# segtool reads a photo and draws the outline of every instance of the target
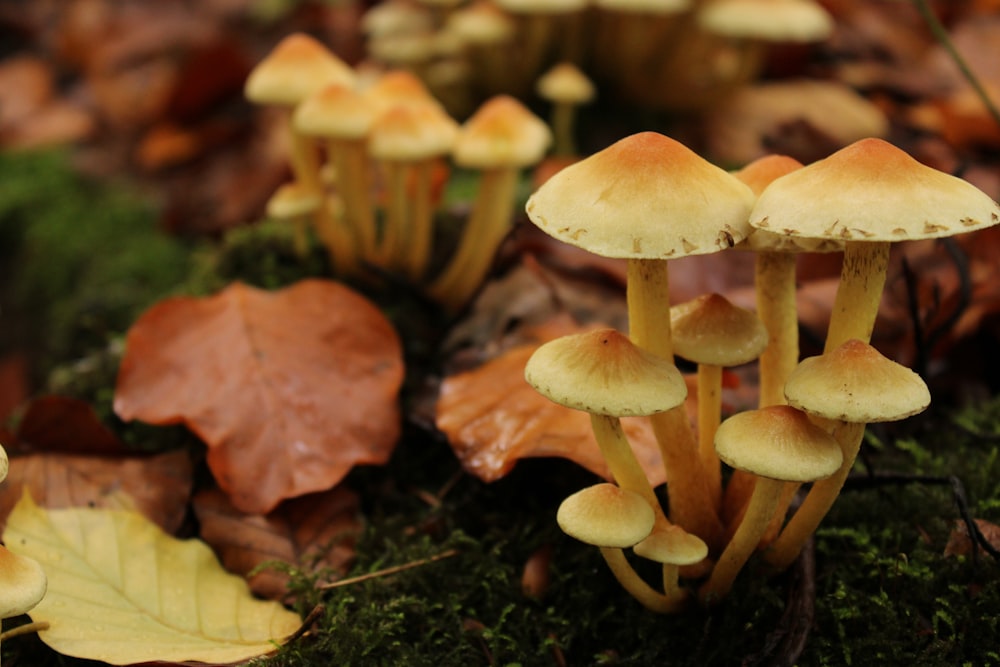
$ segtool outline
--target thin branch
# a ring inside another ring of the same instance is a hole
[[[351,585],[376,578],[384,577],[415,568],[457,555],[459,553],[457,549],[451,549],[431,557],[380,570],[357,576],[339,580],[318,586],[318,589],[325,590]]]

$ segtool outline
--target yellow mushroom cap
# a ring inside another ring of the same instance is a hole
[[[669,410],[683,403],[687,393],[686,385],[679,371],[671,362],[637,347],[623,334],[613,329],[598,330],[566,336],[548,342],[539,347],[525,365],[525,379],[542,395],[561,405],[595,414],[619,417],[648,415]]]
[[[633,549],[636,554],[642,557],[656,562],[680,566],[696,564],[704,560],[708,555],[708,547],[702,539],[688,532],[676,525],[671,525],[665,528],[657,530],[641,541],[634,545]]]
[[[758,228],[807,237],[855,241],[893,241],[943,237],[987,227],[1000,222],[1000,207],[987,195],[966,181],[921,164],[903,151],[880,139],[869,138],[855,142],[828,157],[778,178],[762,192],[750,216],[750,224]]]
[[[281,220],[289,220],[309,215],[318,210],[322,202],[321,194],[296,181],[284,184],[278,188],[267,202],[266,212],[270,217]]]
[[[675,354],[695,363],[722,366],[734,366],[747,363],[759,357],[769,343],[767,330],[754,312],[736,306],[722,295],[710,293],[670,308],[672,337]]]
[[[349,86],[354,84],[355,75],[351,68],[316,39],[303,33],[295,33],[284,38],[274,48],[251,72],[245,83],[245,95],[250,101],[260,104],[268,104],[294,106],[323,86],[333,83],[338,83]]]
[[[810,413],[829,419],[855,423],[869,423],[900,420],[923,411],[929,405],[931,398],[928,388],[920,376],[911,370],[885,357],[872,346],[857,339],[851,339],[825,354],[804,359],[791,373],[785,386],[785,394],[790,404]]]
[[[511,17],[489,0],[476,0],[471,3],[454,11],[446,20],[446,27],[459,35],[471,45],[482,46],[501,44],[510,40],[516,32],[516,25]]]
[[[594,98],[596,91],[594,84],[577,66],[570,62],[562,62],[555,65],[541,76],[536,83],[536,90],[541,97],[552,102],[561,102],[573,104],[582,104],[590,101]]]
[[[751,189],[731,174],[713,165],[673,139],[653,132],[642,132],[628,137],[556,173],[529,198],[526,208],[530,220],[552,237],[603,256],[629,258],[667,258],[708,253],[731,247],[749,234],[748,215],[755,199]]]
[[[810,42],[822,40],[830,36],[834,27],[833,18],[823,7],[813,0],[713,0],[700,9],[697,16],[698,24],[706,32],[731,37],[769,41]]]
[[[305,99],[296,109],[293,116],[293,123],[296,129],[303,134],[328,138],[351,139],[361,139],[367,135],[376,117],[377,109],[371,99],[350,87],[339,84],[331,84],[320,89]]]
[[[0,482],[2,482],[7,476],[9,468],[9,460],[6,452],[2,445],[0,445]]]
[[[808,482],[828,477],[840,468],[843,460],[842,450],[833,436],[811,422],[805,412],[789,406],[776,405],[738,413],[723,421],[716,432],[715,447],[719,458],[733,468],[771,479],[796,482]]]
[[[38,562],[30,558],[13,553],[0,544],[0,618],[8,618],[25,613],[37,605],[47,590],[47,579],[44,571]]]
[[[611,483],[601,483],[576,492],[563,501],[557,511],[557,523],[566,534],[588,544],[605,547],[626,548],[638,543],[650,534],[655,522],[654,512],[647,501],[637,493],[622,489]]]
[[[552,141],[552,135],[547,125],[513,97],[506,95],[498,95],[484,102],[462,126],[453,149],[453,158],[459,166],[475,169],[487,169],[501,167],[527,167],[541,160]]]
[[[421,79],[408,70],[396,69],[387,72],[378,77],[371,86],[364,90],[364,94],[375,107],[377,116],[397,106],[408,104],[437,104],[436,100]]]
[[[458,124],[438,104],[408,104],[396,106],[380,115],[371,128],[368,140],[368,147],[372,155],[379,159],[402,161],[417,161],[448,153],[451,149],[458,131]]]

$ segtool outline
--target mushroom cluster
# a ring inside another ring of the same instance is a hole
[[[756,551],[773,572],[789,567],[831,507],[855,461],[867,423],[899,420],[923,411],[931,401],[927,386],[916,373],[884,356],[870,344],[892,242],[969,232],[1000,223],[999,205],[969,183],[923,165],[886,141],[866,138],[806,167],[784,156],[769,156],[733,174],[717,168],[669,137],[647,131],[626,138],[554,175],[527,200],[528,218],[553,237],[601,255],[628,259],[629,335],[606,329],[555,340],[540,347],[526,364],[525,379],[549,400],[588,412],[613,480],[567,498],[556,519],[567,534],[599,547],[616,578],[644,607],[665,613],[681,609],[691,587],[678,585],[678,573],[698,581],[697,598],[705,605],[721,600]],[[757,313],[737,307],[716,293],[671,307],[667,266],[673,257],[735,250],[756,251]],[[843,252],[842,272],[823,354],[800,361],[795,298],[796,252]],[[649,415],[665,468],[667,506],[661,507],[616,420],[624,416]],[[724,417],[719,397],[721,368],[758,361],[761,388],[758,407]],[[697,364],[697,420],[693,425],[682,408],[687,392],[674,363],[675,354]],[[650,558],[665,565],[662,592],[639,578],[629,558]],[[810,486],[800,507],[788,518],[790,502],[804,484]]]
[[[334,271],[343,276],[372,277],[371,267],[401,275],[451,309],[463,305],[486,275],[496,250],[508,230],[516,199],[516,185],[520,170],[541,161],[553,141],[548,126],[514,98],[502,94],[489,98],[461,125],[418,76],[409,70],[393,69],[373,73],[350,67],[315,38],[298,32],[283,39],[251,72],[244,87],[247,99],[281,113],[288,132],[289,159],[293,181],[276,190],[266,208],[271,217],[293,223],[296,248],[305,253],[311,231],[327,250]],[[445,268],[430,265],[438,241],[434,220],[452,164],[480,173],[480,182],[465,231]]]

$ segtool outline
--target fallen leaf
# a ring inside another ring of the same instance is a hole
[[[968,529],[964,521],[956,520],[947,542],[943,556],[970,556],[974,549],[978,550],[982,548],[974,544],[968,533]],[[1000,526],[982,519],[974,519],[976,525],[988,543],[995,549],[1000,550]]]
[[[226,569],[245,576],[266,561],[279,561],[310,572],[328,569],[335,576],[343,576],[355,556],[354,545],[361,528],[358,496],[341,485],[329,491],[305,496],[286,501],[268,515],[248,515],[237,510],[223,493],[214,489],[200,492],[193,498],[193,508],[200,525],[200,537],[215,550]],[[248,579],[253,593],[272,599],[278,599],[287,594],[288,575],[273,568],[259,571]]]
[[[0,486],[0,528],[26,489],[40,505],[51,509],[86,506],[113,509],[128,509],[138,511],[169,533],[175,533],[184,521],[192,486],[192,468],[188,452],[174,451],[152,456],[105,457],[63,454],[40,454],[12,457],[7,478]]]
[[[355,464],[385,464],[399,436],[400,418],[397,396],[404,375],[400,342],[390,323],[368,300],[336,282],[310,280],[270,293],[237,283],[209,298],[182,297],[165,300],[144,313],[129,331],[116,387],[114,410],[124,420],[138,419],[153,424],[185,423],[208,445],[207,462],[218,482],[239,510],[257,515],[271,511],[281,500],[334,487]]]
[[[106,454],[122,454],[127,451],[117,436],[100,421],[91,405],[76,398],[54,395],[34,397],[28,405],[17,427],[17,446],[19,450],[74,453],[91,455]]]
[[[524,365],[538,345],[517,346],[474,370],[446,378],[442,384],[437,407],[437,426],[445,434],[464,468],[484,481],[494,481],[509,473],[519,459],[534,457],[562,457],[579,464],[602,478],[610,479],[610,473],[591,430],[590,419],[587,413],[563,407],[541,396],[524,379]],[[664,482],[665,476],[658,448],[647,419],[641,418],[623,418],[622,425],[644,470],[654,487]]]
[[[39,561],[48,576],[48,592],[31,614],[33,621],[49,623],[49,628],[38,633],[42,641],[61,654],[122,665],[153,661],[195,661],[216,664],[234,663],[274,651],[276,644],[299,628],[302,619],[277,603],[254,599],[242,578],[224,571],[208,546],[198,540],[175,540],[136,512],[81,508],[57,510],[43,510],[26,494],[11,513],[3,538],[10,551]]]

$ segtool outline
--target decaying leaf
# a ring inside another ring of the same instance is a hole
[[[242,512],[267,514],[283,499],[333,487],[355,464],[382,464],[388,459],[399,435],[400,420],[397,396],[404,373],[399,338],[386,318],[366,299],[336,282],[309,280],[272,293],[237,283],[211,298],[171,298],[151,308],[130,329],[117,383],[114,407],[119,417],[157,424],[184,423],[208,444],[207,462],[222,488]]]
[[[184,520],[192,485],[192,468],[188,452],[175,451],[152,456],[109,457],[63,454],[35,454],[11,458],[8,476],[0,486],[0,530],[11,510],[22,496],[24,490],[28,490],[41,506],[49,508],[93,507],[137,510],[169,533],[177,532]]]
[[[42,395],[31,400],[17,426],[17,447],[20,451],[81,453],[91,455],[124,454],[128,450],[115,434],[101,422],[91,405],[76,398],[54,395]]]
[[[224,571],[208,546],[197,540],[178,541],[135,512],[95,509],[43,510],[26,494],[11,513],[3,538],[10,551],[38,560],[48,576],[48,592],[31,614],[34,621],[48,622],[49,628],[39,633],[41,639],[61,654],[121,665],[153,661],[195,661],[216,664],[231,664],[273,651],[279,641],[293,633],[301,623],[300,618],[279,604],[255,599],[242,578]]]
[[[308,495],[286,501],[268,515],[250,515],[239,512],[222,492],[213,489],[200,492],[193,498],[193,507],[199,522],[201,538],[211,545],[228,571],[246,575],[266,561],[280,561],[311,572],[329,568],[333,576],[343,575],[353,558],[355,541],[362,528],[357,495],[342,485],[329,491]],[[287,574],[273,569],[263,569],[248,579],[252,591],[267,598],[276,599],[287,594]]]
[[[944,552],[944,556],[970,556],[974,549],[980,549],[973,542],[970,536],[965,522],[961,520],[956,520],[954,527],[949,536]],[[990,545],[995,549],[1000,550],[1000,526],[982,519],[974,519],[975,523],[979,530]]]
[[[534,457],[560,457],[568,459],[605,478],[611,477],[592,432],[589,417],[586,413],[559,406],[538,394],[524,379],[524,365],[538,345],[519,345],[476,369],[447,378],[442,385],[437,407],[437,426],[447,437],[464,468],[485,481],[493,481],[507,474],[519,459]],[[657,445],[647,420],[640,418],[624,418],[621,424],[653,486],[664,483],[665,477]]]

